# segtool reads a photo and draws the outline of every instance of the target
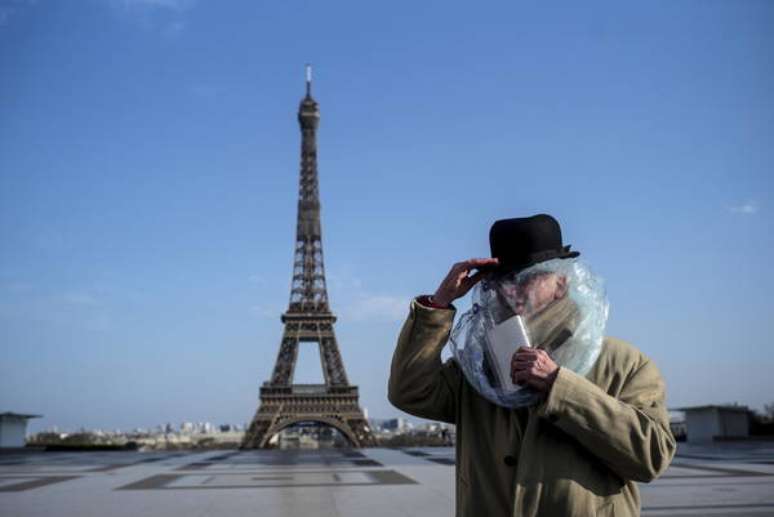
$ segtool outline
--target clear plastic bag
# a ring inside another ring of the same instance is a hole
[[[591,272],[588,266],[577,258],[549,260],[515,273],[490,273],[472,289],[472,308],[462,315],[451,333],[449,345],[453,357],[463,372],[468,382],[483,396],[495,404],[509,408],[533,405],[543,399],[541,393],[527,385],[513,384],[510,378],[510,358],[520,345],[545,349],[554,362],[584,376],[593,365],[601,350],[609,309],[603,280]]]

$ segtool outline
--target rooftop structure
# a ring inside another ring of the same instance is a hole
[[[28,419],[39,418],[43,415],[29,414],[25,414],[10,412],[0,413],[0,448],[15,448],[24,447],[26,442],[26,432]]]

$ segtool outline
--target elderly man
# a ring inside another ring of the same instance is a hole
[[[512,356],[511,380],[539,392],[538,403],[525,407],[503,407],[482,396],[468,381],[455,360],[441,363],[440,354],[450,335],[456,309],[450,303],[463,296],[493,268],[516,272],[551,259],[572,259],[579,254],[562,245],[560,225],[551,216],[543,215],[497,221],[490,232],[491,258],[473,259],[455,264],[432,296],[420,296],[412,301],[409,316],[402,328],[392,362],[388,396],[392,404],[412,415],[456,424],[456,512],[458,516],[632,516],[640,514],[640,498],[636,482],[650,482],[667,468],[676,450],[665,406],[665,384],[655,364],[635,347],[619,339],[604,338],[599,354],[585,377],[555,363],[545,342],[519,348]],[[541,274],[530,277],[518,296],[510,300],[514,313],[529,317],[528,308],[536,312],[566,296],[567,282],[563,275]]]

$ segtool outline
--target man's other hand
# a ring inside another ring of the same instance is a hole
[[[514,384],[528,385],[543,393],[548,393],[558,373],[559,366],[553,361],[545,350],[522,346],[513,354],[511,364],[511,379]]]
[[[468,277],[470,271],[484,266],[498,265],[498,258],[474,258],[454,264],[449,272],[432,297],[433,302],[442,306],[447,306],[457,299],[465,295],[482,277],[485,272],[479,271]]]

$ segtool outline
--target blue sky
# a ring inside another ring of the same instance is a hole
[[[432,291],[455,260],[488,255],[487,231],[494,219],[549,212],[561,220],[566,238],[607,282],[611,306],[609,333],[632,342],[655,361],[666,378],[668,406],[736,401],[757,408],[774,400],[772,333],[774,241],[771,230],[774,115],[774,5],[766,1],[730,2],[565,3],[546,7],[523,3],[383,2],[277,2],[181,0],[0,1],[0,409],[45,414],[30,426],[128,428],[180,421],[247,422],[257,406],[258,387],[271,373],[282,330],[279,314],[288,306],[300,148],[296,112],[303,90],[303,63],[314,63],[314,93],[322,108],[319,149],[324,246],[331,304],[339,319],[336,330],[350,380],[361,387],[361,402],[375,418],[399,415],[386,399],[387,368],[411,296]],[[314,350],[302,349],[297,381],[321,378]]]

